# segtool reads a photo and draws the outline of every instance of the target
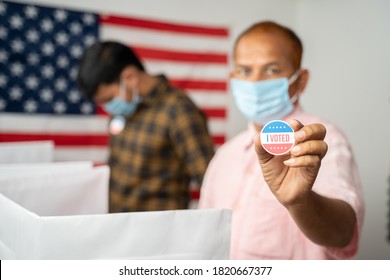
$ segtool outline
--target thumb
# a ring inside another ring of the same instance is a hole
[[[268,153],[261,144],[261,140],[260,133],[256,133],[255,137],[254,135],[254,140],[255,150],[257,154],[260,164],[265,163],[274,157],[273,155]]]

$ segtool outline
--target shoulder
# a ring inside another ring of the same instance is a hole
[[[190,97],[187,92],[179,88],[173,87],[169,85],[167,88],[166,95],[166,101],[170,103],[170,104],[174,106],[185,105],[197,107],[193,101]]]
[[[201,119],[206,119],[205,114],[201,110],[199,106],[191,99],[187,92],[181,89],[169,86],[166,91],[164,99],[162,102],[167,108],[172,118],[190,116],[195,116],[203,118]]]
[[[251,139],[251,134],[249,130],[248,129],[246,130],[241,132],[234,136],[226,142],[219,147],[218,148],[214,157],[222,159],[226,157],[230,157],[230,155],[239,153],[241,151],[250,143]]]

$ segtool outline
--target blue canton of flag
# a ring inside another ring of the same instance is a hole
[[[85,48],[95,42],[98,37],[98,18],[96,14],[71,11],[67,10],[25,5],[8,2],[0,2],[0,90],[1,94],[0,101],[0,112],[61,114],[83,114],[87,115],[96,113],[96,107],[94,103],[83,99],[76,86],[77,67],[78,61]]]

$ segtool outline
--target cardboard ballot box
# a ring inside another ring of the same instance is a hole
[[[18,177],[14,166],[0,168],[0,259],[146,259],[229,259],[231,210],[214,209],[206,210],[184,210],[107,214],[108,198],[108,183],[109,171],[107,166],[92,167],[88,164],[77,163],[75,169],[68,165],[66,168],[46,167],[46,171],[36,166]],[[35,168],[35,172],[30,171]]]

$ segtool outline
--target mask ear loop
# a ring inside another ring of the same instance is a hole
[[[119,87],[120,93],[119,95],[122,100],[126,101],[126,87],[125,83],[123,79],[120,79],[120,83]]]
[[[289,85],[290,85],[295,82],[300,75],[301,73],[301,69],[298,69],[289,79]],[[299,96],[298,95],[296,92],[290,99],[290,101],[292,104],[296,102],[297,101]]]
[[[293,94],[295,95],[291,97],[290,100],[290,101],[292,104],[296,102],[295,101],[299,100],[298,99],[298,94]]]
[[[138,100],[139,98],[139,92],[138,87],[134,87],[132,91],[132,102],[134,102]]]
[[[120,115],[115,115],[111,120],[108,127],[109,133],[113,135],[117,135],[121,133],[125,126],[125,121],[126,123],[124,116]],[[120,98],[125,101],[126,99],[126,88],[125,83],[123,79],[120,79],[119,86],[119,98]]]
[[[120,93],[119,95],[122,100],[127,101],[126,94],[126,87],[125,83],[123,79],[120,79]],[[134,102],[138,100],[139,98],[139,92],[138,87],[134,87],[132,91],[132,98],[131,102]]]
[[[289,80],[289,85],[290,85],[295,82],[300,75],[301,73],[301,69],[299,69],[289,78],[288,82]]]

